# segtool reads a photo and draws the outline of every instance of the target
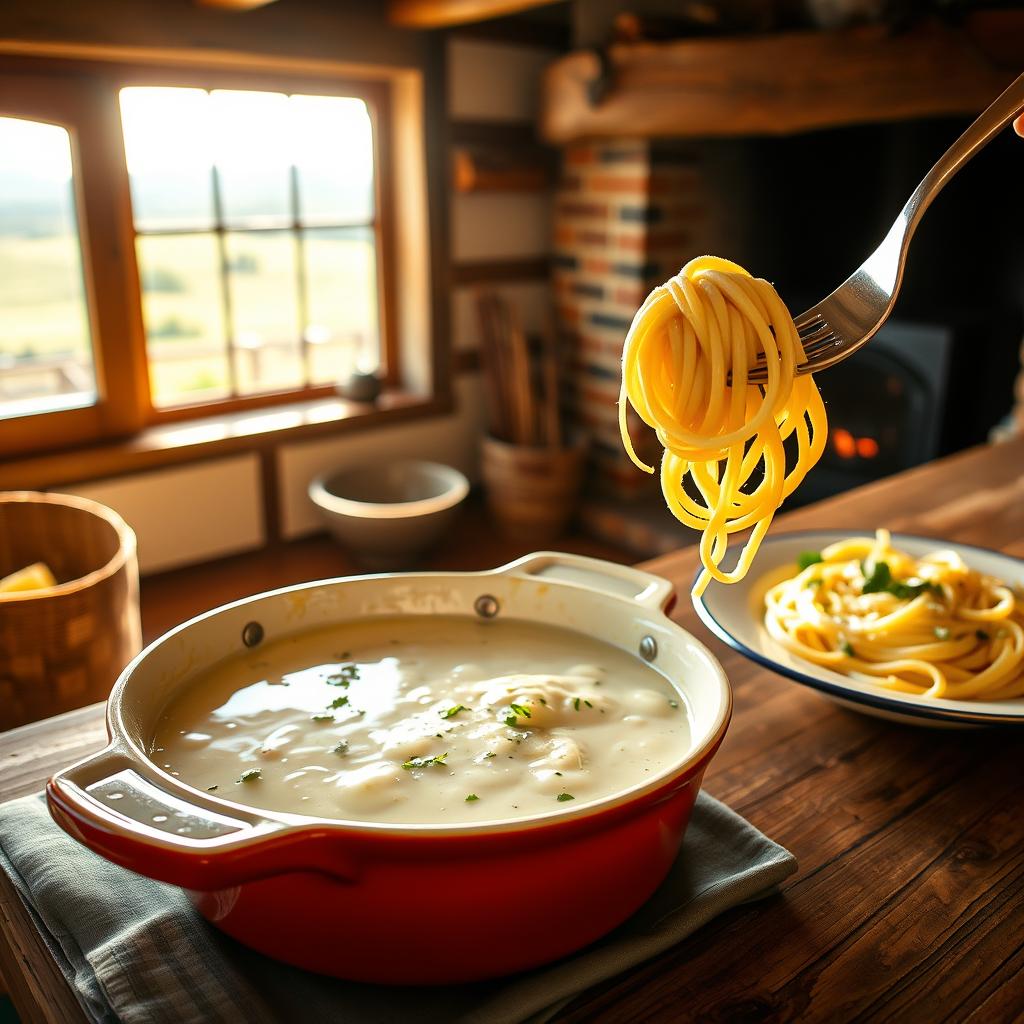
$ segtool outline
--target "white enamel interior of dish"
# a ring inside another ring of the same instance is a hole
[[[238,602],[191,621],[155,643],[126,670],[110,697],[108,717],[113,735],[127,740],[128,765],[166,790],[186,792],[197,806],[238,808],[236,804],[197,791],[159,770],[146,755],[157,719],[171,697],[202,670],[242,650],[242,634],[247,624],[258,621],[268,642],[316,627],[373,616],[448,614],[475,616],[474,603],[482,594],[497,598],[501,616],[563,627],[586,634],[635,654],[645,636],[653,637],[659,651],[652,664],[684,698],[690,719],[690,745],[656,777],[637,787],[541,817],[568,817],[656,786],[718,734],[729,711],[730,695],[721,666],[705,647],[652,606],[616,593],[603,593],[584,585],[495,570],[489,573],[381,575],[301,585]],[[303,816],[252,809],[253,816],[292,823],[311,820]],[[637,574],[640,580],[668,586],[663,581]],[[518,827],[539,820],[535,817],[512,822]],[[380,826],[390,828],[434,829],[430,826]],[[345,822],[355,827],[374,827],[373,823]],[[619,583],[602,578],[610,586],[620,590]],[[647,585],[640,597],[658,588]]]
[[[763,623],[763,598],[770,586],[786,577],[801,552],[820,549],[844,537],[873,536],[872,532],[852,531],[815,531],[777,535],[762,544],[748,577],[737,584],[725,585],[713,582],[695,603],[698,612],[707,625],[724,638],[730,638],[786,671],[792,671],[821,680],[846,692],[854,702],[862,695],[881,696],[911,712],[918,708],[962,714],[992,716],[1024,722],[1024,700],[984,701],[935,700],[894,692],[873,684],[861,682],[799,658],[772,640]],[[892,534],[893,546],[917,557],[942,549],[957,551],[968,566],[1001,579],[1011,585],[1024,586],[1024,562],[992,551],[935,539]],[[864,705],[857,710],[868,710]]]

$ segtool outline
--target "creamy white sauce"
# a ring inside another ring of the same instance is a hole
[[[408,617],[340,625],[270,644],[223,662],[192,681],[161,715],[151,753],[154,762],[193,786],[250,805],[317,816],[394,823],[455,823],[524,817],[605,797],[651,779],[690,748],[686,702],[654,669],[617,648],[566,630],[512,621],[483,622],[452,617]]]

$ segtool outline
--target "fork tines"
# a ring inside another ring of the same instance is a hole
[[[806,361],[812,363],[816,356],[837,344],[838,339],[834,330],[821,315],[817,314],[813,317],[798,324],[799,337],[804,350]]]
[[[800,340],[804,350],[805,358],[797,367],[799,374],[813,371],[815,361],[829,349],[841,343],[841,339],[820,313],[808,313],[801,317],[796,323]],[[749,368],[748,379],[750,383],[766,383],[767,377],[765,362],[763,356]]]

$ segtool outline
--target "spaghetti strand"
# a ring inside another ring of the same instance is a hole
[[[618,422],[625,450],[634,463],[649,474],[655,471],[638,458],[626,427],[629,405],[655,433],[664,450],[659,477],[669,511],[683,524],[701,532],[700,553],[703,569],[692,591],[698,597],[712,578],[728,584],[743,579],[780,503],[793,492],[823,453],[827,430],[824,407],[811,375],[796,377],[796,368],[805,356],[794,321],[772,286],[734,263],[708,255],[689,261],[673,279],[653,290],[635,316],[624,343]],[[732,571],[721,568],[731,534],[752,530]],[[763,353],[768,381],[763,387],[749,382],[749,368]],[[792,437],[797,454],[788,471],[784,442]],[[699,499],[686,492],[683,479],[689,474]],[[764,478],[751,485],[759,467]]]

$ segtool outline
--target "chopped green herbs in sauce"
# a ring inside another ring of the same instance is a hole
[[[329,708],[334,709],[341,708],[349,703],[349,698],[343,695],[336,698],[330,703]]]
[[[250,768],[243,772],[237,782],[238,783],[245,783],[261,779],[262,775],[262,768]]]
[[[889,565],[883,561],[879,561],[874,566],[870,574],[865,574],[865,581],[862,588],[863,594],[887,592],[900,599],[909,599],[914,598],[927,590],[942,596],[942,588],[938,585],[927,581],[919,580],[898,581],[893,579]]]
[[[821,577],[812,577],[805,582],[804,585],[805,588],[816,588],[820,586],[823,581]]]
[[[577,697],[573,700],[574,708],[577,712],[580,710],[581,698]]]
[[[472,709],[460,704],[454,706],[440,712],[441,718],[448,719],[455,717],[460,711],[471,711]]]
[[[465,802],[474,802],[479,800],[479,797],[475,794],[471,793],[465,798]]]
[[[556,798],[558,802],[564,802],[574,800],[574,796],[566,792],[561,792],[563,793],[558,794]]]
[[[820,552],[814,551],[806,551],[799,554],[797,560],[797,564],[800,572],[810,567],[811,565],[823,562],[824,560]]]
[[[489,752],[491,751],[484,753],[484,759],[488,759],[496,757],[496,753],[494,752]]]
[[[405,770],[412,770],[446,763],[447,751],[441,754],[425,758],[419,757],[415,757],[403,763],[401,767]]]
[[[335,746],[331,748],[331,753],[339,755],[346,755],[349,751],[349,744],[347,740],[340,740]]]
[[[506,725],[512,728],[518,727],[519,723],[519,718],[524,718],[528,719],[532,717],[532,713],[529,708],[519,704],[513,703],[509,704],[510,712],[502,719]]]
[[[315,722],[331,722],[336,721],[332,712],[324,712],[322,713],[318,713],[311,716],[311,720]]]
[[[668,702],[669,706],[676,710],[679,706],[679,702],[675,700],[671,699]]]
[[[347,687],[352,682],[358,680],[359,676],[359,669],[357,665],[353,664],[347,664],[340,667],[338,671],[327,676],[325,681],[331,685]]]
[[[218,785],[214,785],[212,786],[207,788],[207,791],[212,792],[218,789]]]
[[[844,654],[849,657],[854,657],[855,653],[853,648],[849,641],[843,641],[841,645],[841,649]]]

